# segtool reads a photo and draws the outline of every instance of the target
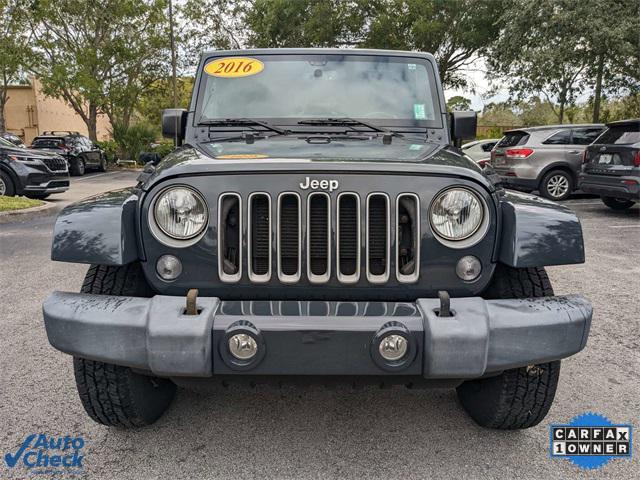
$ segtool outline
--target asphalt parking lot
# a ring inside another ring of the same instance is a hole
[[[0,444],[4,453],[15,452],[29,433],[81,436],[85,439],[85,477],[110,479],[195,478],[404,478],[640,478],[640,460],[615,460],[597,472],[584,472],[566,461],[548,458],[548,425],[567,422],[574,416],[587,411],[600,412],[616,423],[640,424],[640,207],[622,213],[609,210],[596,198],[579,197],[564,203],[576,211],[582,221],[588,258],[584,265],[548,268],[556,294],[583,293],[593,302],[594,314],[591,335],[585,351],[563,362],[559,390],[549,415],[539,426],[520,432],[499,432],[480,429],[466,416],[451,390],[362,389],[358,390],[291,387],[250,389],[237,387],[197,393],[181,390],[169,412],[154,426],[137,431],[122,431],[99,426],[88,419],[77,398],[70,357],[50,348],[42,323],[41,302],[53,289],[78,291],[87,266],[50,262],[49,257],[53,216],[0,226],[0,329]],[[74,179],[71,190],[56,200],[60,206],[93,193],[132,184],[136,173],[118,172]],[[0,472],[1,478],[25,478],[25,470],[9,469],[3,462]]]

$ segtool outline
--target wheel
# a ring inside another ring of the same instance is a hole
[[[80,176],[84,175],[86,170],[86,166],[84,161],[81,157],[77,157],[69,160],[70,164],[70,171],[71,175],[76,176]]]
[[[130,368],[97,361],[74,357],[73,361],[76,384],[81,402],[88,415],[96,422],[104,425],[127,428],[135,428],[152,424],[166,411],[175,396],[176,386],[170,380],[137,373]],[[81,291],[85,293],[149,297],[154,294],[146,281],[139,263],[133,263],[120,267],[93,265],[88,270]]]
[[[8,174],[0,170],[0,195],[9,196],[15,196],[15,189],[12,181]]]
[[[98,171],[101,172],[106,172],[107,168],[107,161],[104,155],[102,154],[101,153],[100,162],[100,163],[98,167]]]
[[[29,194],[25,194],[25,196],[32,199],[36,199],[43,200],[49,197],[51,195],[47,193],[42,194],[38,193],[27,193]]]
[[[636,203],[630,200],[622,199],[611,197],[602,197],[603,203],[608,207],[614,210],[625,210],[630,208]]]
[[[563,170],[553,170],[544,176],[540,184],[539,190],[541,195],[549,199],[558,201],[567,199],[573,191],[574,187],[574,182],[571,174]]]
[[[496,376],[481,379],[465,381],[457,389],[458,397],[463,407],[476,423],[484,427],[498,429],[522,429],[537,425],[548,413],[554,398],[559,378],[560,360],[508,370]],[[541,268],[512,268],[499,264],[494,274],[493,280],[483,296],[487,299],[502,299],[553,296],[553,290],[545,270]]]

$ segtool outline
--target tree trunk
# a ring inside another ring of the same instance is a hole
[[[0,90],[0,133],[4,133],[6,131],[5,110],[5,106],[8,99],[6,87],[6,83]]]
[[[89,102],[89,112],[87,124],[89,138],[93,141],[97,141],[97,106],[93,102]]]
[[[596,82],[594,93],[593,118],[592,119],[593,123],[598,123],[600,119],[600,113],[602,90],[602,84],[604,69],[604,55],[600,53],[598,60]]]

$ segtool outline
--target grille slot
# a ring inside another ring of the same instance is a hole
[[[242,216],[241,198],[238,194],[232,193],[221,195],[219,199],[218,212],[218,267],[220,279],[225,282],[236,282],[240,280],[242,271],[242,250],[241,246]]]
[[[271,240],[271,200],[268,194],[264,193],[254,193],[249,196],[249,205],[248,209],[249,217],[247,224],[248,228],[248,259],[249,263],[248,268],[250,279],[255,282],[268,282],[271,276],[271,253],[272,249]]]
[[[386,194],[379,193],[369,194],[367,201],[366,225],[367,235],[366,251],[367,269],[367,279],[372,283],[383,283],[389,280],[389,264],[390,224],[389,199]]]
[[[67,170],[67,164],[65,159],[58,157],[52,157],[50,158],[41,158],[40,160],[44,162],[48,169],[52,171],[63,171]]]
[[[314,193],[309,195],[308,199],[307,214],[307,272],[309,280],[314,283],[320,283],[328,281],[330,276],[330,265],[331,249],[330,244],[331,238],[330,199],[328,194],[324,193]]]
[[[277,225],[278,231],[277,246],[278,276],[280,280],[285,283],[292,283],[300,280],[301,272],[301,204],[299,195],[295,193],[284,193],[280,195],[278,203],[278,218]]]
[[[360,231],[360,203],[359,198],[356,194],[348,193],[343,193],[338,196],[337,219],[337,240],[336,244],[337,270],[338,279],[344,283],[354,283],[358,281],[360,274],[360,252],[361,248]]]
[[[420,217],[419,198],[414,194],[402,194],[397,197],[396,204],[396,276],[399,282],[410,283],[417,281],[419,276],[419,266],[420,258],[419,254],[420,242]]]

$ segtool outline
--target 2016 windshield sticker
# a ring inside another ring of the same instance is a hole
[[[217,77],[230,78],[246,77],[260,73],[264,70],[264,63],[254,58],[236,57],[226,57],[224,58],[215,60],[205,65],[204,70],[207,74]]]
[[[422,119],[426,119],[426,115],[425,104],[414,104],[414,118],[419,120]]]

